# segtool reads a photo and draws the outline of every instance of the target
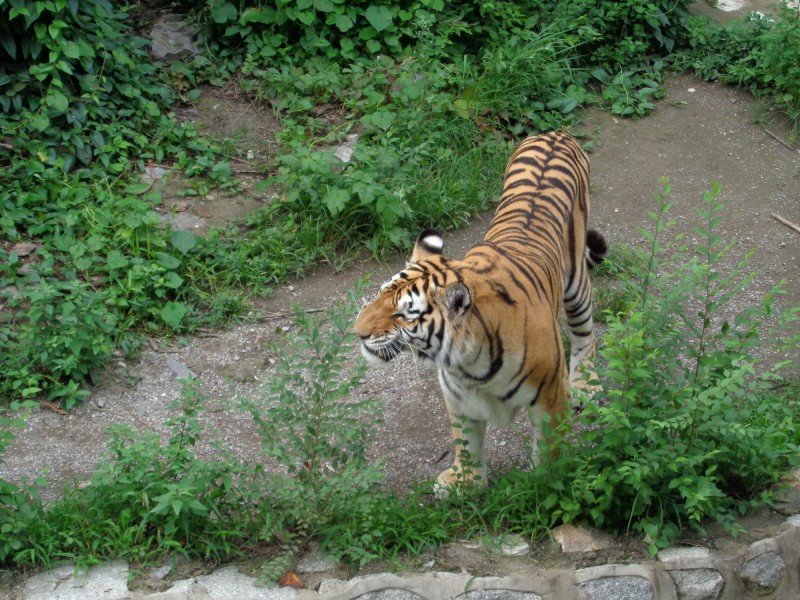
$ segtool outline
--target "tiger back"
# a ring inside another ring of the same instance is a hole
[[[559,132],[530,137],[517,147],[507,164],[502,195],[486,236],[461,259],[449,259],[444,256],[444,240],[438,232],[429,229],[420,233],[406,267],[382,286],[375,299],[360,311],[354,328],[361,341],[362,354],[373,364],[391,361],[405,348],[436,368],[450,421],[455,448],[454,465],[438,476],[440,492],[470,478],[485,479],[484,443],[486,424],[509,425],[520,408],[527,408],[534,427],[532,459],[538,463],[543,420],[557,423],[566,414],[570,396],[570,384],[578,386],[584,369],[591,371],[594,343],[590,268],[602,261],[607,249],[603,235],[587,228],[589,212],[589,160],[574,138]],[[561,308],[566,312],[571,352],[567,362],[558,324]]]

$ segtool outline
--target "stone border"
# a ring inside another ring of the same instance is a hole
[[[304,591],[294,597],[298,600],[442,600],[454,598],[461,600],[743,600],[759,598],[778,600],[798,600],[800,596],[800,513],[786,520],[786,529],[776,536],[757,541],[737,553],[709,550],[705,548],[670,548],[659,553],[656,560],[638,564],[612,564],[580,569],[550,569],[530,576],[474,578],[469,575],[437,572],[405,576],[384,574],[361,577],[349,581],[325,580],[318,592]]]

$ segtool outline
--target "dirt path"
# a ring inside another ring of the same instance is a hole
[[[749,94],[717,84],[707,84],[683,75],[667,80],[668,94],[651,117],[640,120],[623,120],[606,113],[591,112],[581,130],[595,139],[592,160],[592,224],[603,231],[611,244],[638,245],[660,176],[668,176],[673,184],[673,215],[680,230],[690,232],[710,180],[720,180],[724,186],[721,200],[726,206],[723,238],[741,242],[735,258],[740,258],[748,247],[755,250],[751,265],[757,276],[737,310],[756,301],[770,286],[784,278],[788,280],[784,304],[797,304],[800,292],[800,235],[770,218],[772,211],[800,224],[800,153],[785,148],[754,122],[760,110]],[[42,496],[52,500],[71,479],[86,480],[104,451],[107,426],[123,422],[136,428],[160,431],[169,405],[178,395],[179,388],[166,356],[181,362],[201,377],[208,400],[207,422],[218,430],[219,438],[236,454],[249,461],[259,461],[258,440],[247,416],[229,406],[238,394],[253,394],[273,373],[271,344],[278,328],[289,326],[288,318],[273,316],[211,335],[173,343],[171,347],[144,351],[137,361],[118,360],[109,367],[105,383],[93,390],[90,400],[66,416],[45,410],[35,412],[5,455],[0,476],[14,483],[46,474],[50,483]],[[401,489],[417,479],[431,478],[447,465],[450,444],[447,421],[435,377],[408,357],[396,361],[388,368],[371,370],[357,394],[378,397],[384,408],[384,422],[371,454],[385,459],[386,473],[393,486]],[[285,286],[271,299],[257,304],[264,316],[287,311],[293,302],[316,310],[345,295],[359,277],[369,273],[376,285],[388,278],[402,262],[392,264],[360,263],[339,274],[321,267],[304,280]],[[514,464],[525,465],[528,430],[524,419],[507,430],[490,430],[487,457],[490,470],[495,473]],[[447,237],[447,254],[458,255],[482,237],[489,220],[484,216],[467,229]]]

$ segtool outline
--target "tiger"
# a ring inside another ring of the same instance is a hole
[[[566,132],[553,132],[527,138],[514,150],[506,166],[502,194],[485,237],[458,260],[444,257],[444,238],[436,229],[424,229],[417,238],[405,267],[381,287],[374,299],[360,310],[353,327],[368,364],[381,364],[393,360],[403,349],[410,349],[419,359],[436,369],[450,422],[455,457],[452,466],[437,476],[436,487],[443,496],[467,482],[487,482],[484,442],[487,424],[509,426],[520,408],[527,408],[533,428],[531,458],[534,465],[541,463],[540,446],[550,446],[551,436],[543,434],[545,420],[554,428],[567,414],[572,387],[587,384],[585,371],[596,377],[592,365],[595,347],[589,270],[602,262],[608,253],[604,235],[587,227],[589,212],[589,159],[575,138]],[[562,306],[566,316],[571,357],[567,363],[558,321]],[[591,392],[596,384],[584,386]]]

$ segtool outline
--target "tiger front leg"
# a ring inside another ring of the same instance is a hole
[[[477,421],[454,413],[448,402],[448,413],[450,417],[451,429],[451,435],[454,447],[455,458],[452,466],[438,475],[434,491],[437,498],[442,499],[447,497],[452,489],[457,491],[460,486],[474,484],[486,485],[487,471],[484,456],[484,442],[487,422]]]

